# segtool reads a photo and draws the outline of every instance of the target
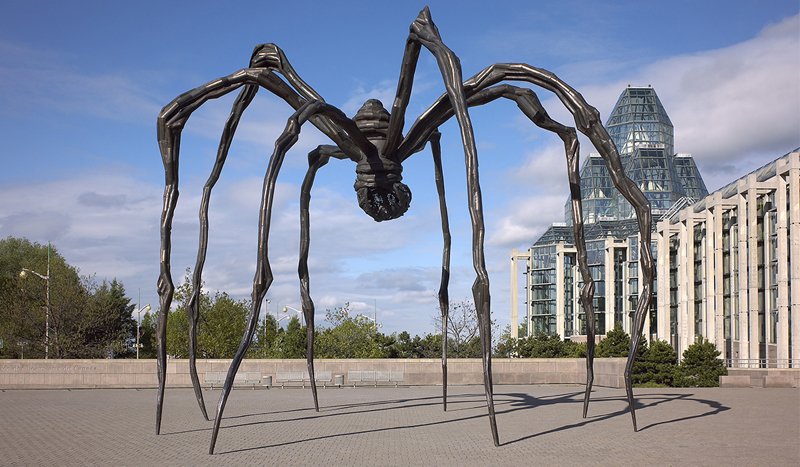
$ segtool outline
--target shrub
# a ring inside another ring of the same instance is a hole
[[[686,349],[683,354],[683,359],[678,366],[675,374],[674,385],[678,387],[717,387],[719,384],[719,376],[726,375],[727,371],[723,361],[719,358],[720,354],[713,344],[704,339],[693,344]]]
[[[598,344],[596,348],[595,355],[598,357],[627,357],[631,343],[629,335],[618,325],[616,325],[613,330],[609,331],[603,339]]]
[[[636,385],[642,387],[672,386],[676,369],[677,359],[677,355],[675,351],[666,341],[656,340],[647,349],[637,360],[633,367],[632,382]]]

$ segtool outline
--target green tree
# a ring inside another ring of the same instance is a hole
[[[236,300],[223,292],[217,292],[212,298],[208,292],[203,291],[199,295],[199,316],[197,332],[197,358],[231,358],[238,347],[244,334],[249,306],[249,301]],[[173,302],[179,306],[169,311],[167,319],[167,353],[176,358],[188,358],[189,338],[189,324],[187,312],[188,304],[192,294],[192,285],[188,269],[183,282],[175,291]]]
[[[85,308],[79,312],[82,316],[79,324],[70,334],[71,339],[65,341],[71,345],[66,352],[71,355],[98,358],[102,358],[108,356],[129,357],[135,354],[135,349],[131,349],[131,340],[135,338],[135,320],[131,317],[135,307],[131,302],[130,298],[126,297],[124,286],[115,279],[110,282],[104,281],[98,286],[91,281],[85,281],[87,290],[90,294]]]
[[[217,292],[211,300],[210,306],[205,313],[201,314],[199,326],[198,341],[198,354],[203,358],[232,358],[240,344],[245,332],[249,307],[247,301],[234,299],[224,292]]]
[[[493,352],[493,356],[499,358],[510,358],[519,356],[517,350],[517,339],[513,338],[511,334],[511,326],[507,325],[502,332]]]
[[[381,358],[385,355],[379,342],[377,327],[373,321],[362,315],[351,316],[348,302],[345,306],[326,311],[326,320],[333,326],[321,330],[316,339],[316,353],[322,358]]]
[[[9,237],[0,241],[0,336],[6,344],[0,351],[0,357],[11,358],[21,356],[21,347],[16,344],[26,342],[25,353],[26,358],[44,358],[46,345],[49,341],[49,358],[96,358],[110,355],[125,355],[129,348],[129,340],[133,338],[134,321],[131,316],[132,307],[121,282],[114,280],[97,284],[93,278],[81,279],[77,269],[69,265],[54,246],[41,245],[24,239]],[[44,276],[48,274],[49,261],[49,280],[45,280],[30,272],[24,278],[19,275],[24,268]],[[49,309],[47,305],[46,293],[49,282],[50,293]],[[49,327],[49,340],[45,337]]]
[[[156,358],[156,354],[157,344],[155,334],[155,315],[147,311],[144,315],[140,324],[140,358]]]
[[[672,386],[677,364],[677,355],[675,351],[666,341],[655,340],[638,360],[634,363],[632,378],[633,383],[637,385],[662,386]]]
[[[277,358],[289,359],[306,358],[306,327],[301,325],[301,323],[297,316],[292,316],[289,321],[285,332],[278,334],[273,352]],[[323,355],[319,355],[320,358],[327,358]]]
[[[723,361],[719,357],[721,353],[716,348],[713,344],[704,339],[702,339],[688,347],[683,354],[683,358],[678,367],[676,372],[674,384],[678,387],[717,387],[719,384],[719,377],[727,374],[727,370]]]
[[[278,322],[272,314],[267,313],[265,317],[260,323],[255,337],[254,342],[245,358],[280,358],[276,350],[276,342],[280,337],[284,330],[278,326]]]
[[[596,357],[627,357],[628,355],[631,344],[630,336],[617,324],[613,330],[609,331],[603,339],[599,343],[596,348]]]

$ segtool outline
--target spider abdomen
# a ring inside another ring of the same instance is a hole
[[[357,177],[354,187],[356,191],[359,205],[368,215],[378,222],[395,219],[402,216],[408,209],[411,201],[411,191],[402,181],[402,165],[392,157],[383,153],[388,131],[390,114],[378,99],[368,99],[353,118],[358,128],[362,133],[377,149],[377,157],[370,157],[359,161],[356,170]]]
[[[378,222],[395,219],[402,216],[408,209],[410,205],[412,195],[410,189],[404,184],[400,182],[395,182],[389,190],[383,186],[364,186],[356,190],[359,205],[365,213]]]

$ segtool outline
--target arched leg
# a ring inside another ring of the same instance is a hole
[[[441,73],[449,99],[452,104],[461,132],[462,143],[464,147],[469,208],[473,234],[473,263],[477,276],[472,288],[477,312],[481,337],[485,391],[491,431],[495,446],[499,446],[499,441],[493,399],[493,389],[491,367],[491,324],[489,279],[485,264],[484,243],[485,232],[478,169],[478,163],[473,131],[462,86],[462,75],[459,60],[451,50],[445,46],[430,16],[429,10],[426,6],[411,26],[405,53],[396,102],[406,100],[411,90],[411,82],[420,46],[425,46],[435,57]],[[390,119],[388,141],[397,129],[391,125],[399,119],[393,114]]]
[[[308,154],[309,167],[301,187],[300,206],[301,231],[300,236],[300,248],[298,270],[303,311],[307,328],[307,342],[306,357],[315,410],[319,411],[318,395],[314,369],[315,307],[310,295],[310,284],[308,266],[308,259],[310,244],[310,212],[309,208],[312,188],[316,173],[319,169],[327,163],[330,157],[345,158],[344,154],[335,146],[320,146]]]
[[[245,69],[208,83],[181,95],[164,107],[159,115],[157,122],[158,141],[165,172],[165,186],[160,228],[161,243],[160,252],[160,271],[157,285],[160,303],[157,322],[157,366],[158,386],[156,406],[156,434],[160,434],[167,369],[166,340],[167,319],[174,292],[170,261],[171,255],[171,237],[172,223],[178,198],[180,138],[182,129],[193,112],[208,100],[217,98],[230,92],[245,84],[257,84],[265,87],[291,103],[291,96],[284,92],[292,92],[281,88],[277,78],[261,71]]]
[[[215,80],[182,94],[164,107],[158,117],[157,126],[159,146],[165,171],[165,186],[160,228],[161,241],[160,254],[160,271],[157,285],[160,304],[157,323],[157,374],[159,382],[156,406],[156,434],[160,433],[166,377],[166,333],[167,319],[174,292],[170,263],[172,223],[178,197],[178,181],[179,151],[181,131],[193,112],[208,100],[218,98],[244,85],[262,86],[297,110],[307,104],[293,89],[267,69],[259,68],[247,68]],[[327,134],[331,133],[340,146],[347,148],[351,158],[358,159],[361,149],[368,146],[368,142],[358,131],[354,123],[340,112],[325,110],[325,116],[321,113],[311,118],[312,122]],[[242,105],[246,100],[238,100]]]
[[[624,377],[629,408],[631,414],[634,431],[638,431],[635,411],[635,402],[633,394],[631,376],[632,368],[636,358],[644,325],[644,318],[650,307],[654,274],[651,248],[651,234],[652,216],[648,200],[638,187],[624,172],[617,150],[604,127],[595,121],[584,131],[604,158],[614,185],[631,204],[636,212],[640,235],[640,264],[642,272],[641,282],[642,289],[635,313],[634,326],[631,337],[632,342],[625,368]]]
[[[443,240],[442,267],[440,285],[438,296],[441,315],[442,347],[442,390],[443,410],[447,411],[447,358],[448,336],[449,304],[449,294],[448,290],[450,273],[450,262],[451,240],[448,212],[446,203],[441,156],[440,132],[434,130],[430,139],[434,165],[435,179],[439,201]]]
[[[573,234],[577,252],[577,261],[583,284],[581,288],[579,301],[582,306],[587,325],[586,383],[582,417],[587,418],[588,408],[593,382],[593,364],[595,349],[595,321],[593,305],[594,289],[594,282],[589,269],[584,231],[584,224],[582,216],[582,202],[580,186],[579,153],[576,140],[575,148],[567,147],[567,158],[568,174],[572,204]]]
[[[193,272],[192,287],[193,292],[188,305],[187,310],[189,325],[189,371],[196,398],[205,419],[209,419],[207,413],[197,371],[196,362],[197,330],[199,315],[200,295],[202,287],[202,274],[207,253],[209,220],[208,215],[211,193],[213,188],[218,180],[227,157],[232,140],[241,117],[244,111],[252,101],[259,89],[257,85],[247,85],[242,88],[234,103],[229,117],[225,125],[218,149],[214,166],[204,188],[201,200],[199,213],[200,227],[198,249],[195,267]]]
[[[491,65],[463,83],[463,93],[472,96],[504,80],[526,81],[553,92],[573,115],[578,130],[585,134],[604,159],[615,187],[635,209],[640,235],[640,263],[642,271],[641,283],[642,287],[636,313],[643,320],[652,300],[653,270],[652,253],[650,247],[652,220],[649,203],[639,188],[625,175],[617,149],[600,120],[599,112],[585,101],[581,94],[551,72],[525,64],[517,63]],[[441,119],[448,111],[453,94],[448,90],[416,120],[397,149],[401,161],[420,149],[434,128],[441,124]],[[584,288],[581,293],[581,301],[587,316],[588,333],[594,334],[594,316],[587,308],[590,304],[594,286],[587,287],[588,281],[584,279]],[[592,378],[591,369],[594,350],[593,336],[587,336],[587,380],[587,393],[584,406],[585,411]],[[629,407],[634,418],[634,428],[636,430],[632,390],[628,390],[629,398]],[[629,358],[632,366],[635,355],[633,347]],[[633,342],[638,348],[638,337]],[[625,387],[630,387],[629,381]]]
[[[257,328],[261,304],[273,280],[268,254],[268,245],[272,206],[277,178],[286,153],[297,140],[302,124],[311,117],[318,114],[334,118],[338,122],[348,118],[337,109],[320,101],[311,101],[304,104],[289,119],[285,129],[276,142],[275,149],[271,157],[263,185],[259,222],[258,254],[253,286],[251,311],[248,317],[248,325],[239,347],[231,362],[218,404],[209,450],[209,454],[213,454],[226,402],[232,388],[235,376]]]

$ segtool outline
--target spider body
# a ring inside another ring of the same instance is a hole
[[[379,100],[369,99],[359,110],[353,118],[358,128],[375,149],[377,157],[364,157],[357,162],[356,171],[356,180],[354,185],[359,205],[368,215],[378,222],[395,219],[402,216],[410,206],[411,198],[411,191],[402,181],[402,164],[394,154],[385,154],[390,115]]]
[[[411,25],[403,57],[395,98],[389,111],[378,100],[368,100],[352,119],[330,104],[298,76],[281,49],[272,43],[255,47],[248,67],[185,92],[164,107],[158,118],[158,140],[165,171],[165,186],[161,225],[161,245],[159,285],[160,307],[157,325],[159,385],[156,410],[156,433],[160,432],[166,374],[166,320],[174,292],[170,266],[172,221],[178,198],[178,176],[180,135],[192,112],[209,100],[240,89],[222,133],[216,160],[202,194],[200,209],[200,234],[197,259],[192,278],[193,292],[187,307],[189,323],[189,368],[196,397],[203,415],[208,419],[195,363],[199,295],[208,242],[208,210],[211,192],[221,173],[240,118],[260,88],[268,90],[295,110],[277,141],[267,167],[261,197],[257,259],[246,331],[230,365],[216,411],[209,453],[213,453],[224,410],[236,373],[258,327],[261,305],[273,280],[268,245],[275,186],[284,159],[307,121],[331,139],[333,145],[321,145],[308,154],[308,170],[302,184],[300,198],[300,246],[298,270],[303,312],[307,326],[307,364],[315,408],[319,409],[314,373],[314,310],[307,264],[310,240],[310,195],[316,174],[331,158],[356,162],[356,178],[354,185],[359,206],[377,222],[402,217],[411,203],[411,192],[402,181],[402,162],[430,143],[442,222],[443,247],[439,303],[442,316],[442,370],[443,408],[447,410],[447,337],[450,261],[450,232],[444,188],[438,127],[454,116],[458,122],[464,153],[469,209],[472,231],[472,256],[476,277],[472,289],[478,320],[482,352],[484,387],[493,444],[500,446],[494,409],[491,363],[491,323],[489,281],[484,254],[484,224],[477,155],[468,108],[503,98],[512,100],[532,123],[557,135],[564,143],[573,213],[573,230],[581,279],[580,303],[587,319],[587,379],[582,416],[587,415],[593,376],[595,322],[592,304],[594,285],[588,265],[583,229],[579,167],[579,146],[575,130],[552,120],[531,89],[511,85],[504,81],[524,81],[553,92],[574,117],[576,129],[586,135],[605,161],[614,184],[635,209],[640,235],[641,292],[632,328],[632,344],[625,370],[626,394],[635,431],[636,427],[631,372],[652,294],[653,264],[650,249],[651,215],[648,202],[638,187],[625,175],[616,147],[600,121],[599,114],[577,91],[550,72],[524,64],[492,64],[468,80],[463,80],[459,60],[442,40],[426,6]],[[403,127],[418,57],[423,46],[436,58],[446,90],[403,134]]]

